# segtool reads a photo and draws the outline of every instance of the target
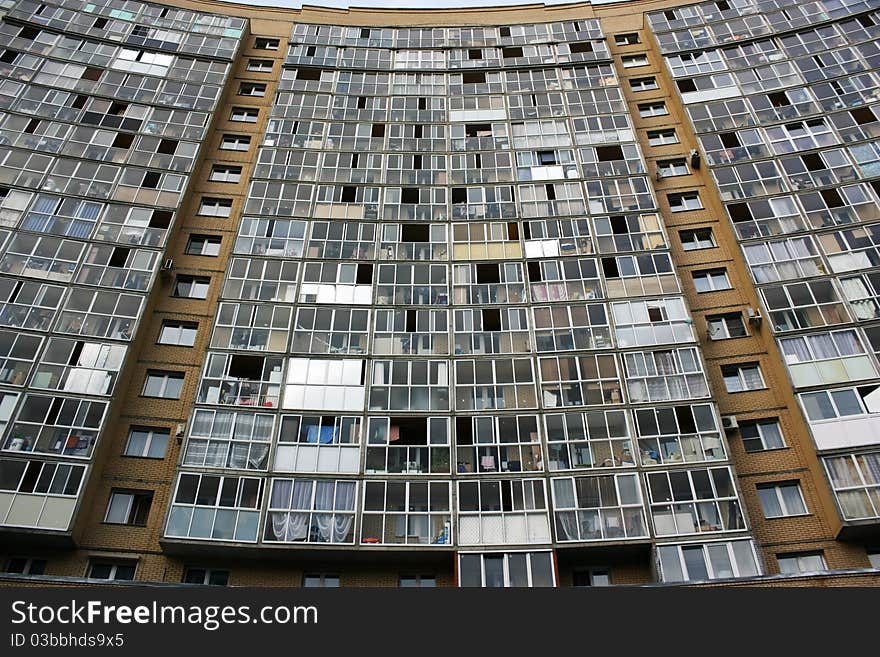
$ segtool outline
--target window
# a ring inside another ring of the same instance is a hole
[[[640,54],[636,55],[625,56],[620,59],[624,68],[632,68],[636,67],[647,66],[649,62],[648,61],[647,55]]]
[[[436,577],[433,575],[400,575],[399,586],[402,588],[411,588],[415,587],[430,588],[436,587]]]
[[[451,527],[451,486],[450,482],[400,481],[366,481],[364,490],[361,544],[395,544],[448,545],[452,544]]]
[[[11,557],[7,562],[4,572],[9,573],[13,573],[27,575],[43,575],[47,564],[46,559],[38,559],[23,557]]]
[[[823,459],[836,499],[845,520],[856,520],[880,517],[880,452],[875,451],[862,454],[847,454]]]
[[[629,45],[635,45],[640,43],[640,39],[637,32],[633,32],[631,33],[627,33],[619,34],[615,35],[615,44],[620,46]]]
[[[329,544],[350,544],[355,542],[354,524],[356,513],[355,500],[357,496],[357,481],[324,479],[326,480],[275,478],[272,482],[271,494],[266,517],[263,540],[269,542]]]
[[[251,72],[258,72],[262,73],[267,72],[271,72],[273,68],[273,60],[255,59],[249,59],[247,70]]]
[[[710,404],[697,404],[655,408],[641,408],[635,411],[638,444],[642,465],[646,466],[688,463],[723,459],[727,457],[715,414]]]
[[[578,587],[587,587],[592,586],[596,587],[603,586],[611,586],[611,570],[608,568],[591,568],[587,570],[578,570],[573,573],[573,586]]]
[[[732,393],[766,388],[758,363],[741,363],[721,366],[721,371],[727,391]]]
[[[215,257],[219,255],[222,239],[220,236],[195,234],[191,234],[186,245],[185,253],[189,255],[198,255]]]
[[[158,428],[132,427],[130,430],[124,451],[124,455],[129,456],[149,458],[163,458],[165,454],[170,435],[169,430]]]
[[[184,379],[184,374],[179,372],[148,371],[146,377],[142,395],[148,397],[157,397],[173,399],[179,399],[182,390]]]
[[[280,44],[280,40],[276,38],[266,38],[256,37],[254,43],[254,49],[261,50],[278,50]]]
[[[210,284],[210,277],[204,277],[180,275],[177,278],[172,296],[181,298],[206,299]]]
[[[735,338],[749,336],[741,312],[718,315],[711,315],[706,317],[708,326],[709,339],[716,340]]]
[[[827,570],[827,565],[822,551],[815,552],[783,553],[777,554],[779,568],[781,574],[795,574],[821,572]]]
[[[303,579],[303,587],[312,588],[322,587],[331,588],[335,588],[340,587],[340,578],[338,574],[325,574],[304,574]]]
[[[212,182],[237,183],[241,180],[242,167],[238,166],[221,165],[213,164],[209,179]]]
[[[153,491],[136,491],[112,490],[104,522],[118,524],[124,524],[138,526],[146,526],[153,497]]]
[[[777,418],[769,420],[743,421],[739,423],[739,432],[743,442],[744,447],[747,452],[753,452],[774,449],[778,449],[786,447]]]
[[[677,159],[661,160],[657,160],[657,174],[663,178],[670,177],[688,175],[690,172],[685,158],[675,158]]]
[[[194,345],[198,329],[198,323],[176,321],[174,320],[163,320],[157,344],[184,346],[190,347]]]
[[[224,134],[221,141],[220,150],[248,151],[251,141],[251,137],[247,135]]]
[[[668,115],[668,110],[664,101],[638,104],[639,117],[645,118]]]
[[[238,96],[244,96],[261,97],[265,96],[266,90],[266,84],[260,83],[242,82],[239,87]]]
[[[551,480],[552,485],[554,516],[558,541],[579,541],[610,540],[648,536],[644,506],[638,477],[635,473],[594,477],[566,477]]]
[[[204,216],[211,216],[225,218],[231,216],[232,203],[232,199],[226,199],[203,197],[200,203],[198,214]]]
[[[228,583],[230,572],[226,570],[192,567],[186,567],[182,581],[184,583],[210,585],[226,586]]]
[[[735,577],[747,577],[760,575],[752,542],[747,539],[725,542],[713,542],[702,544],[664,546],[658,546],[657,551],[660,564],[661,579],[665,582],[697,581]]]
[[[137,560],[113,560],[93,559],[89,561],[87,574],[87,578],[93,579],[110,580],[125,580],[130,581],[134,579],[137,564]]]
[[[659,146],[680,143],[674,128],[668,128],[670,129],[651,130],[647,131],[647,137],[651,146]]]
[[[681,193],[667,194],[667,198],[672,212],[680,212],[697,210],[703,208],[698,191],[690,191]],[[680,174],[672,174],[675,175],[682,175]]]
[[[549,542],[551,533],[548,512],[548,502],[545,490],[545,480],[541,479],[458,481],[458,491],[459,531],[457,540],[460,545],[499,544],[520,544],[532,542]]]
[[[758,495],[765,518],[772,518],[808,514],[800,486],[798,482],[782,482],[770,484],[757,484]]]
[[[257,122],[259,114],[259,109],[255,108],[233,107],[230,116],[230,121],[236,122],[255,123]]]
[[[637,92],[649,90],[658,89],[658,85],[654,76],[649,77],[633,78],[629,81],[632,91]]]
[[[697,229],[685,230],[679,231],[679,236],[682,244],[683,250],[687,251],[711,248],[716,247],[713,232],[711,228],[699,228]]]
[[[611,304],[617,342],[621,347],[644,346],[672,343],[695,342],[691,319],[681,297],[671,297],[646,301],[633,301],[619,302]]]
[[[459,587],[555,587],[555,577],[551,551],[542,551],[538,552],[481,553],[459,553]]]
[[[166,536],[205,540],[231,540],[256,543],[262,496],[262,479],[247,477],[190,474],[184,473],[180,477],[168,518]]]
[[[702,270],[696,270],[692,272],[695,288],[700,293],[704,292],[717,291],[731,289],[731,285],[725,268],[720,269]]]

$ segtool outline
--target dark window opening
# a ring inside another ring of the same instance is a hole
[[[790,106],[791,104],[787,96],[784,92],[778,92],[774,93],[768,94],[768,99],[774,107],[781,107]]]
[[[321,77],[321,69],[298,69],[297,78],[298,80],[315,81],[320,81]]]
[[[154,228],[167,229],[171,224],[173,213],[169,211],[165,211],[155,210],[152,215],[149,224],[149,228]]]
[[[96,68],[92,67],[87,67],[81,76],[81,79],[93,81],[98,81],[103,73],[103,69]]]
[[[482,317],[482,327],[483,331],[502,331],[501,322],[501,313],[500,309],[484,309],[481,311]]]
[[[531,283],[541,282],[543,279],[539,262],[527,262],[527,272],[528,278]]]
[[[523,57],[524,55],[522,47],[502,47],[502,58],[514,58]]]
[[[480,263],[476,265],[476,284],[485,284],[500,283],[500,276],[499,265],[492,263]]]
[[[150,171],[145,174],[141,186],[142,188],[157,189],[161,178],[161,174],[157,172]]]
[[[585,53],[593,53],[593,48],[591,42],[578,42],[570,44],[569,49],[572,54]]]
[[[616,146],[604,146],[596,148],[596,152],[598,161],[603,162],[618,160],[624,160],[624,155],[622,147],[614,145]]]
[[[423,243],[429,241],[429,226],[420,224],[405,224],[402,226],[401,237],[401,241],[409,243]]]
[[[262,377],[264,362],[264,358],[255,356],[233,355],[230,359],[228,374],[231,377],[259,381]]]
[[[753,219],[750,209],[746,203],[728,204],[727,209],[733,222],[749,221]]]
[[[801,158],[808,171],[815,171],[822,170],[827,168],[821,158],[818,154],[808,154],[801,156]]]
[[[477,71],[470,71],[462,74],[462,82],[466,84],[486,84],[486,76],[485,72]]]
[[[125,267],[130,251],[128,248],[115,247],[108,262],[108,266],[113,267]]]
[[[419,203],[419,188],[402,188],[401,193],[401,203],[410,204],[415,204]]]
[[[867,107],[864,107],[852,110],[850,112],[852,117],[858,125],[863,125],[876,122],[877,118],[871,108]]]
[[[355,202],[356,198],[356,187],[350,186],[346,186],[342,188],[341,202],[349,202],[347,203]]]
[[[451,203],[456,204],[467,203],[467,188],[452,188],[451,195]]]
[[[373,271],[373,265],[369,264],[357,264],[356,277],[355,283],[360,285],[363,284],[367,285],[372,283]]]
[[[478,49],[468,49],[468,60],[477,60],[482,59],[482,50]]]
[[[128,149],[132,146],[134,139],[134,135],[127,133],[118,133],[113,141],[112,146],[114,148]]]
[[[694,92],[698,90],[694,81],[690,79],[685,79],[683,80],[677,80],[676,84],[678,88],[681,93]]]
[[[720,141],[725,148],[735,148],[741,145],[737,135],[735,132],[730,132],[728,133],[723,133],[719,134]]]
[[[845,205],[844,201],[838,192],[833,189],[829,189],[823,190],[820,193],[827,206],[831,208],[841,207]]]
[[[601,262],[602,266],[603,272],[606,278],[619,278],[620,276],[619,269],[615,258],[603,258]]]
[[[371,129],[371,137],[380,138],[385,136],[385,124],[372,124]]]

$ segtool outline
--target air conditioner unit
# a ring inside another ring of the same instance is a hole
[[[749,306],[747,310],[748,320],[749,324],[756,327],[760,327],[763,318],[759,311]]]
[[[692,149],[689,154],[691,166],[694,169],[700,169],[701,161],[701,155],[696,149]]]
[[[721,416],[721,420],[722,428],[727,431],[737,429],[739,425],[735,416],[730,415],[726,416]]]

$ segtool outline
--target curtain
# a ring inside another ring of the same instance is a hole
[[[222,441],[207,441],[204,465],[208,466],[225,467],[228,447],[229,443]]]
[[[234,413],[226,412],[216,412],[213,419],[213,425],[211,431],[211,435],[215,437],[220,437],[227,438],[233,435],[233,422],[235,415]]]
[[[269,415],[256,415],[254,421],[254,426],[253,431],[254,439],[264,441],[271,441],[273,425],[273,416]]]
[[[558,537],[562,540],[576,540],[580,537],[577,534],[576,511],[556,511],[556,516]]]
[[[807,347],[806,341],[802,338],[781,339],[781,346],[787,362],[808,362],[812,360],[810,353]]]
[[[813,360],[836,358],[838,354],[833,340],[829,334],[819,334],[815,335],[811,335],[807,337],[811,349],[813,353]]]
[[[310,508],[313,482],[306,480],[275,480],[272,492],[271,507],[276,508],[302,509],[306,510]],[[293,541],[304,540],[308,539],[309,513],[271,512],[273,533],[276,539],[289,542]]]
[[[849,331],[835,332],[832,337],[838,351],[841,356],[846,356],[864,353],[862,346],[854,331]]]

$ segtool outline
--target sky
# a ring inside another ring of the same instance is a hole
[[[238,3],[259,6],[298,8],[304,4],[309,5],[343,8],[348,7],[369,7],[401,9],[458,8],[467,7],[494,6],[533,4],[560,5],[570,4],[573,0],[538,0],[537,2],[528,0],[312,0],[304,2],[297,0],[237,0]],[[593,5],[620,0],[593,0]]]

